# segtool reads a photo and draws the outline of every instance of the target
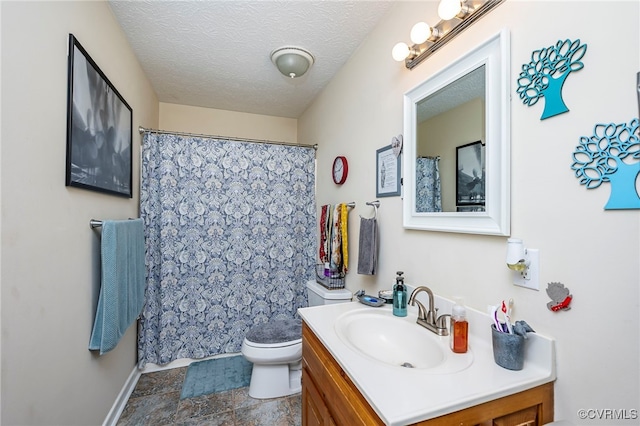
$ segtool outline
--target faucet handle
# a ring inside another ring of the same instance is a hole
[[[446,329],[447,327],[446,318],[449,317],[450,319],[451,315],[449,314],[444,314],[440,316],[438,316],[436,322],[436,326],[439,328]]]

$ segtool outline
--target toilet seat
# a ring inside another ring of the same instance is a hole
[[[248,346],[256,348],[267,348],[267,349],[271,348],[275,349],[276,348],[280,348],[297,345],[302,343],[302,338],[290,341],[283,342],[277,343],[257,343],[249,340],[245,338],[244,343]]]
[[[302,319],[284,319],[282,320],[275,320],[253,326],[245,336],[245,342],[250,346],[258,348],[279,348],[298,344],[302,342]]]

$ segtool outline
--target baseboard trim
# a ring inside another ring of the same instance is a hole
[[[117,423],[126,405],[128,400],[141,376],[141,373],[136,364],[130,374],[103,423],[103,426],[116,426]]]

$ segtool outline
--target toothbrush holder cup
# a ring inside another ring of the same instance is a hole
[[[497,331],[496,327],[492,323],[491,327],[492,333],[492,342],[494,359],[497,364],[505,369],[514,370],[522,370],[524,363],[524,352],[525,340],[523,336],[517,334],[513,334]]]

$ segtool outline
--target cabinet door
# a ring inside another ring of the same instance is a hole
[[[535,426],[539,425],[538,418],[538,406],[533,406],[528,408],[494,419],[493,424],[495,426]]]
[[[302,379],[304,384],[302,387],[302,426],[336,426],[315,384],[308,374],[307,370],[303,367],[303,375]]]

